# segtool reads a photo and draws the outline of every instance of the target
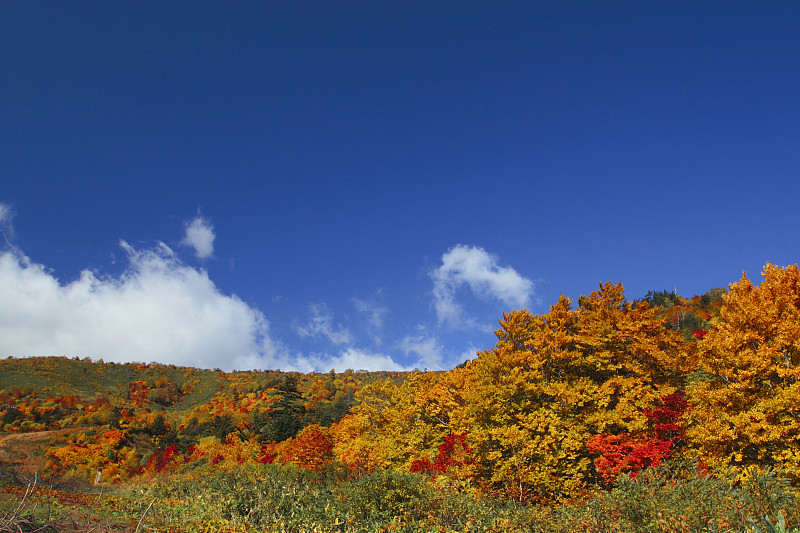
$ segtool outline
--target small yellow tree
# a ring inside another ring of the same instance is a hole
[[[689,394],[693,407],[690,411],[691,425],[686,435],[709,465],[717,467],[784,464],[796,480],[800,475],[800,334],[800,272],[797,265],[781,268],[767,263],[762,272],[763,282],[756,288],[744,274],[739,282],[730,285],[729,294],[725,296],[720,319],[698,345],[698,355],[702,379],[692,386]]]
[[[390,380],[378,381],[365,386],[358,394],[360,402],[352,408],[352,413],[331,427],[337,457],[346,462],[368,468],[409,468],[413,461],[420,458],[420,452],[437,447],[449,432],[445,413],[431,390],[440,375],[432,373],[415,373],[399,385],[393,384]]]

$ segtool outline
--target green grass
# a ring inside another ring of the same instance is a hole
[[[137,509],[154,500],[149,525],[159,531],[288,531],[305,532],[376,533],[395,529],[416,532],[480,531],[541,533],[582,531],[633,533],[656,532],[681,533],[698,532],[771,531],[767,523],[778,524],[781,515],[786,519],[783,531],[800,531],[800,508],[796,491],[774,471],[755,473],[745,482],[736,482],[733,475],[712,476],[702,475],[689,463],[665,466],[633,479],[624,479],[612,491],[598,491],[583,498],[556,505],[526,506],[454,490],[442,479],[436,485],[419,475],[384,470],[357,477],[343,467],[332,466],[320,473],[279,465],[245,465],[229,472],[206,466],[176,476],[152,480],[148,483],[128,488],[128,497],[139,502]]]
[[[373,533],[390,531],[433,532],[565,533],[570,532],[669,533],[800,532],[800,507],[796,491],[775,471],[755,472],[744,481],[734,481],[734,475],[706,476],[689,463],[678,463],[656,468],[633,479],[624,479],[611,491],[599,491],[562,504],[526,506],[459,491],[442,479],[433,483],[419,475],[385,470],[357,477],[345,467],[334,465],[319,473],[281,465],[246,465],[227,471],[204,465],[181,473],[105,490],[85,485],[82,490],[64,491],[64,486],[8,487],[0,494],[0,518],[22,520],[63,531],[92,531],[134,530],[163,532],[262,532]]]

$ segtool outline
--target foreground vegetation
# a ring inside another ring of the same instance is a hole
[[[357,475],[343,465],[332,464],[319,472],[285,465],[245,465],[228,471],[204,466],[167,477],[160,477],[114,488],[82,487],[88,492],[78,493],[45,484],[4,489],[0,506],[0,531],[96,531],[217,532],[383,532],[393,530],[416,532],[620,532],[755,532],[800,531],[800,501],[794,488],[777,472],[760,472],[738,479],[732,475],[712,475],[699,471],[696,464],[680,462],[663,464],[635,477],[622,476],[612,490],[596,490],[556,505],[525,505],[481,495],[442,477],[435,482],[419,474],[382,470]]]

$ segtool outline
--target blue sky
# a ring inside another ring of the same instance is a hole
[[[756,280],[764,263],[795,264],[800,243],[800,127],[800,6],[795,2],[232,2],[17,2],[0,8],[0,355],[76,355],[113,360],[156,361],[214,368],[351,369],[450,368],[494,344],[493,332],[503,311],[524,307],[544,313],[561,293],[573,298],[596,289],[599,282],[622,282],[630,299],[673,287],[687,297],[737,280],[745,269]]]

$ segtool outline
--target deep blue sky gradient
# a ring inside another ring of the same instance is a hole
[[[65,283],[87,268],[112,278],[126,267],[119,239],[144,249],[162,240],[192,266],[206,270],[221,292],[237,295],[270,319],[273,334],[293,350],[321,352],[337,349],[296,335],[292,326],[305,321],[309,304],[325,302],[341,325],[360,331],[350,299],[378,297],[388,309],[381,351],[406,364],[395,343],[424,325],[453,361],[465,350],[491,347],[491,330],[454,331],[436,323],[430,274],[447,250],[458,244],[481,247],[536,284],[531,310],[544,313],[561,292],[571,297],[592,292],[600,281],[621,281],[631,299],[674,286],[687,297],[737,280],[744,269],[755,279],[764,263],[796,264],[800,242],[800,31],[800,4],[793,2],[233,2],[139,2],[19,2],[0,5],[0,202],[14,208],[14,234],[8,241]],[[199,213],[213,223],[217,237],[213,259],[198,260],[180,243],[185,222]],[[458,297],[491,327],[505,306],[464,292]]]

